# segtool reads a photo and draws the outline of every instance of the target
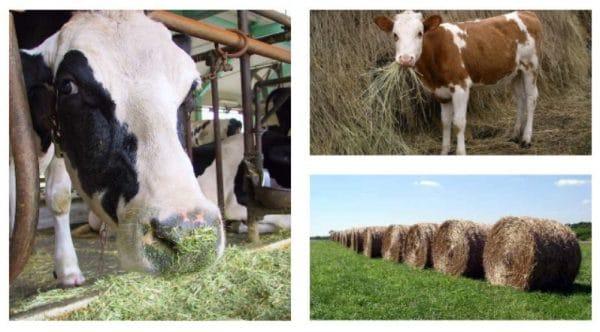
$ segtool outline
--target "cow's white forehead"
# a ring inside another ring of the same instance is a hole
[[[417,21],[421,22],[423,18],[422,13],[415,12],[411,10],[408,10],[401,13],[397,14],[396,13],[394,20],[396,24],[404,24],[411,23],[415,21]]]
[[[180,102],[187,93],[192,82],[200,76],[192,59],[172,41],[170,32],[161,24],[150,19],[140,11],[100,11],[96,12],[79,12],[61,29],[57,46],[57,51],[54,69],[55,73],[64,55],[71,50],[78,50],[84,54],[94,73],[94,78],[104,86],[118,105],[132,93],[131,87],[148,92],[159,87],[163,95],[172,93],[172,100]]]

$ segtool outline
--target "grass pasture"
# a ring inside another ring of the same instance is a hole
[[[327,240],[311,240],[311,319],[318,320],[578,320],[591,320],[591,242],[581,242],[582,256],[582,265],[573,290],[569,293],[533,292],[518,291],[507,287],[493,286],[483,280],[450,277],[430,269],[424,270],[416,270],[405,265],[359,255],[337,243]]]

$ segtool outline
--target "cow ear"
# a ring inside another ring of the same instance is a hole
[[[381,30],[387,32],[391,32],[393,29],[394,22],[389,18],[384,16],[379,16],[375,17],[374,21]]]
[[[183,34],[176,34],[172,36],[172,38],[173,42],[180,48],[185,51],[188,55],[191,55],[191,40],[190,36]]]
[[[431,30],[439,26],[442,22],[442,18],[438,15],[433,15],[428,17],[423,21],[424,27],[424,32],[430,31]]]

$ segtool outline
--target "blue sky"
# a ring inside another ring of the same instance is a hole
[[[549,218],[564,223],[591,221],[591,177],[563,175],[557,176],[537,176],[533,175],[513,176],[500,176],[494,175],[468,176],[358,175],[313,175],[311,179],[311,235],[326,235],[330,229],[343,229],[354,226],[365,225],[410,224],[418,222],[440,222],[452,218],[466,219],[483,223],[494,223],[502,217],[509,215]]]

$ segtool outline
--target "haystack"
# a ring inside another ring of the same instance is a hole
[[[487,234],[489,230],[488,227],[470,221],[458,220],[448,220],[440,225],[434,236],[432,247],[432,252],[433,266],[437,271],[454,276],[466,276],[474,278],[480,278],[484,276],[483,265],[483,252]]]
[[[403,254],[405,262],[409,265],[419,268],[432,267],[431,248],[434,234],[437,229],[438,225],[431,223],[421,223],[411,226],[406,237]]]
[[[386,231],[387,227],[383,226],[376,226],[372,227],[367,227],[365,234],[364,246],[364,250],[363,252],[365,256],[372,258],[382,257],[382,248],[383,238]]]
[[[571,287],[579,271],[581,260],[581,251],[576,236],[569,227],[555,221],[528,217],[505,217],[496,223],[490,231],[484,251],[484,266],[486,278],[494,285],[504,285],[523,290],[534,290],[567,289]]]
[[[409,226],[401,225],[392,225],[387,228],[383,238],[382,249],[382,257],[386,260],[397,262],[402,262],[402,252],[404,244],[405,239],[409,229]]]

